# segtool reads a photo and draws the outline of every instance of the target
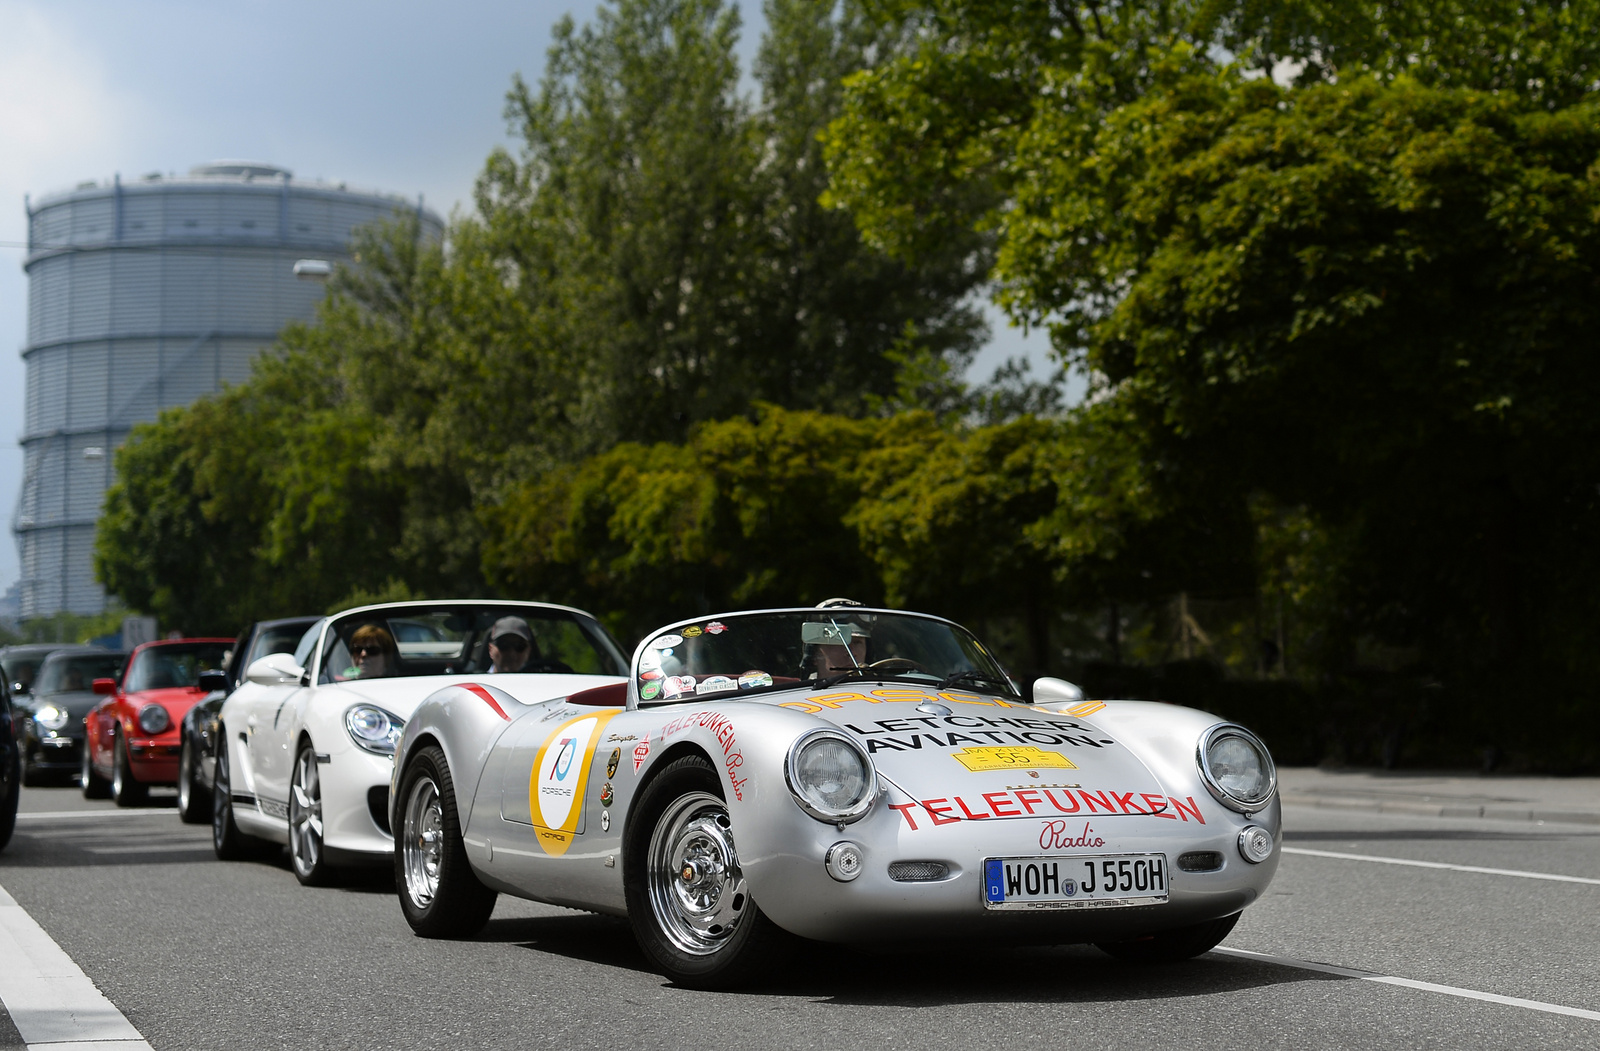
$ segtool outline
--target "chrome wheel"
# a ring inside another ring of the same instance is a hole
[[[696,956],[713,955],[733,937],[749,898],[733,840],[728,812],[722,800],[710,793],[698,791],[679,796],[663,812],[654,829],[649,845],[647,876],[650,906],[661,931],[677,950]]]
[[[442,804],[437,786],[431,778],[421,775],[413,783],[404,811],[401,842],[406,892],[417,909],[427,909],[438,892],[443,854],[444,837]]]
[[[291,851],[297,875],[304,879],[317,875],[322,856],[324,826],[319,775],[315,753],[311,747],[303,747],[297,756],[290,793],[289,814]]]

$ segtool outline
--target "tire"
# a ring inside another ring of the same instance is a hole
[[[420,749],[407,763],[399,783],[400,819],[396,833],[395,881],[403,913],[416,934],[431,938],[471,938],[484,928],[494,908],[498,894],[481,883],[470,866],[463,843],[453,781],[442,749],[432,746]]]
[[[92,760],[92,753],[89,740],[86,736],[81,752],[80,769],[80,783],[84,799],[104,799],[110,795],[110,784],[95,771]]]
[[[747,891],[719,779],[711,765],[697,754],[672,761],[642,791],[624,837],[624,887],[630,923],[640,947],[673,982],[697,989],[724,989],[750,984],[765,976],[794,938],[766,918]]]
[[[110,794],[118,807],[134,807],[144,805],[148,799],[148,786],[134,779],[131,772],[131,762],[124,735],[119,734],[114,745],[113,764],[113,774],[110,785]]]
[[[289,847],[293,870],[300,883],[307,886],[325,886],[333,882],[337,874],[335,868],[328,861],[324,844],[324,825],[317,758],[311,743],[304,742],[297,753],[290,786],[289,813]]]
[[[270,855],[276,846],[269,841],[244,833],[238,829],[233,816],[229,756],[230,749],[224,728],[220,736],[214,787],[212,794],[212,839],[214,852],[219,860],[229,861],[252,859]]]
[[[14,831],[17,813],[20,802],[21,782],[21,757],[14,752],[8,769],[0,765],[0,850],[4,849],[11,839]],[[5,764],[7,760],[4,749],[0,749],[0,764]]]
[[[178,813],[181,821],[188,824],[202,824],[209,820],[211,815],[211,805],[210,793],[198,783],[198,771],[193,748],[186,736],[181,746],[178,779]]]
[[[1130,962],[1147,964],[1170,963],[1189,959],[1209,951],[1220,943],[1232,930],[1243,913],[1163,932],[1132,941],[1096,943],[1097,948],[1115,958]]]

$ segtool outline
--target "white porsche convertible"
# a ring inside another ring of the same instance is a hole
[[[389,862],[393,852],[388,797],[394,752],[408,718],[422,700],[448,684],[489,681],[526,704],[623,681],[628,663],[613,639],[593,617],[579,610],[550,604],[464,600],[383,604],[353,609],[322,619],[308,629],[293,654],[266,655],[248,667],[246,680],[222,706],[213,811],[213,845],[218,858],[233,859],[289,847],[295,875],[304,884],[327,883],[341,866]]]

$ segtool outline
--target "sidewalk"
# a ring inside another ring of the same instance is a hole
[[[1284,805],[1366,810],[1431,816],[1486,818],[1502,820],[1541,821],[1600,825],[1600,778],[1525,777],[1359,769],[1331,769],[1298,767],[1278,769],[1280,794]]]

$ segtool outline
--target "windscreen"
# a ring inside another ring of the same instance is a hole
[[[602,627],[590,618],[556,609],[488,605],[480,607],[404,607],[353,614],[336,620],[328,634],[319,681],[334,682],[385,677],[451,674],[569,674],[626,675],[626,660]]]
[[[733,615],[672,629],[653,638],[641,653],[635,675],[641,702],[652,703],[700,696],[823,684],[851,679],[957,685],[1015,696],[1015,685],[977,639],[955,624],[913,615],[846,608]]]
[[[103,655],[58,656],[46,662],[42,668],[36,684],[35,694],[41,696],[48,694],[67,692],[85,692],[91,690],[93,681],[97,678],[117,678],[120,674],[127,654],[117,653],[107,653]]]
[[[300,625],[291,624],[276,626],[264,629],[257,636],[245,663],[245,667],[262,657],[278,653],[293,653],[306,629]]]
[[[133,659],[124,688],[128,693],[156,689],[196,687],[201,671],[223,669],[232,646],[231,641],[210,643],[180,643],[157,645],[139,651]]]
[[[3,671],[9,681],[16,684],[19,692],[30,692],[40,667],[45,659],[45,655],[33,656],[21,655],[7,658],[4,663]]]

